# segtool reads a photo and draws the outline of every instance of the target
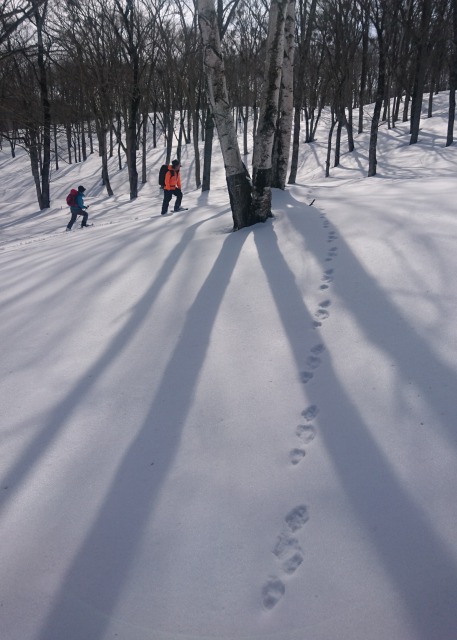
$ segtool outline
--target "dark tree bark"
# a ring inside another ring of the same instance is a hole
[[[51,157],[51,110],[49,96],[48,77],[45,45],[43,39],[44,27],[47,9],[47,2],[41,2],[38,0],[33,0],[33,15],[37,31],[37,56],[38,78],[40,95],[42,118],[42,142],[40,146],[43,155],[40,154],[40,170],[41,176],[40,187],[40,191],[38,199],[40,208],[42,210],[50,207],[50,179]]]
[[[377,147],[378,129],[380,121],[381,111],[384,98],[385,81],[386,73],[386,61],[384,33],[385,21],[384,8],[380,8],[375,25],[378,42],[378,54],[379,58],[378,65],[378,76],[376,97],[371,125],[369,149],[368,177],[376,176],[377,166]]]
[[[456,101],[457,79],[457,0],[452,0],[452,13],[453,35],[451,59],[450,66],[450,81],[449,104],[448,126],[447,131],[446,146],[450,146],[453,142],[454,138],[453,130],[454,132]]]
[[[210,190],[211,174],[212,149],[212,145],[214,134],[214,121],[210,109],[208,108],[205,121],[205,130],[204,153],[203,173],[202,192]]]
[[[422,0],[422,7],[419,40],[417,44],[417,54],[411,110],[411,131],[410,144],[415,144],[418,140],[425,80],[428,50],[428,32],[431,16],[432,0]]]

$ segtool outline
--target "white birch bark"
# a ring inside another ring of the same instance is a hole
[[[207,85],[208,97],[217,130],[224,162],[234,225],[234,230],[256,223],[252,216],[252,207],[251,184],[247,170],[242,161],[231,109],[229,104],[224,64],[222,56],[217,16],[213,0],[198,0],[198,16],[204,51],[204,65],[207,78]]]
[[[289,0],[287,11],[285,26],[284,52],[279,103],[279,119],[276,134],[275,149],[273,165],[273,171],[272,186],[282,189],[285,189],[290,154],[290,150],[294,104],[293,82],[294,70],[295,12],[295,0]]]
[[[271,209],[272,154],[275,133],[278,114],[278,109],[284,52],[285,25],[286,15],[289,0],[271,0],[267,41],[266,61],[258,127],[255,141],[253,159],[253,207],[255,215],[263,221],[272,216]]]

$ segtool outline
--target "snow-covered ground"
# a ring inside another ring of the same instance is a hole
[[[357,148],[327,180],[323,177],[326,133],[313,145],[303,145],[298,184],[274,195],[274,220],[233,234],[222,163],[216,146],[211,193],[194,190],[192,152],[183,156],[184,205],[190,210],[162,219],[156,175],[164,157],[163,149],[149,150],[149,180],[134,203],[128,201],[127,173],[111,165],[115,197],[107,198],[99,182],[100,160],[95,154],[82,164],[62,167],[52,178],[53,208],[39,213],[26,155],[11,160],[6,150],[0,153],[1,384],[0,531],[0,638],[8,640],[456,640],[457,629],[457,147],[445,148],[447,94],[436,96],[434,118],[423,121],[419,144],[410,147],[407,124],[380,133],[378,177],[366,179],[368,133],[356,137]],[[67,191],[80,183],[86,187],[92,228],[65,234]]]

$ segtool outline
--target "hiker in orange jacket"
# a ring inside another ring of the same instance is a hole
[[[161,215],[167,215],[169,204],[173,196],[176,197],[174,208],[174,212],[188,210],[181,206],[183,195],[181,188],[180,164],[179,160],[173,160],[167,171],[165,177],[164,194]]]

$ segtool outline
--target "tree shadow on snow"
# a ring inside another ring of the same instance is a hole
[[[79,640],[83,637],[95,640],[104,637],[119,598],[122,593],[139,545],[165,478],[175,457],[186,417],[190,409],[200,370],[204,363],[213,325],[247,234],[231,234],[224,242],[218,258],[190,308],[177,344],[164,372],[161,382],[143,424],[120,462],[105,500],[62,582],[59,596],[38,635],[37,640]],[[150,310],[159,293],[200,222],[187,230],[178,246],[172,251],[153,282],[136,307],[136,311],[114,339],[109,348],[93,368],[54,412],[50,420],[48,440],[53,436],[73,400],[84,395],[95,378],[102,376],[109,364],[128,343]],[[151,464],[151,455],[155,461],[148,490],[137,490]],[[166,416],[166,420],[160,421],[159,416]]]
[[[457,625],[457,613],[450,603],[457,598],[457,562],[434,529],[427,513],[411,499],[391,464],[372,436],[362,416],[329,362],[325,386],[332,389],[332,406],[336,408],[334,414],[344,416],[345,430],[337,422],[325,421],[325,408],[321,411],[320,432],[337,471],[341,482],[360,524],[364,529],[392,583],[392,588],[401,595],[410,613],[410,622],[414,626],[417,640],[452,637]],[[447,405],[443,397],[457,387],[456,373],[443,364],[400,315],[370,275],[365,270],[339,236],[339,252],[346,251],[345,262],[350,268],[339,281],[332,283],[334,290],[352,310],[369,341],[388,353],[404,378],[416,384],[430,404],[439,412]],[[296,345],[296,329],[298,322],[304,327],[311,327],[315,318],[306,306],[294,276],[284,258],[272,224],[271,233],[261,233],[261,228],[254,231],[260,262],[267,276],[274,299],[299,370],[303,368],[303,344]],[[297,234],[303,234],[306,227],[316,235],[316,225],[321,223],[315,212],[290,196],[290,203],[298,215],[291,215],[288,220],[295,225]],[[426,381],[429,375],[450,381],[448,389],[430,388]],[[347,278],[356,279],[359,285],[356,298],[345,284]],[[408,348],[398,349],[397,336]],[[455,444],[455,432],[448,432],[449,439]],[[307,222],[298,221],[298,216],[307,216]],[[316,258],[321,262],[322,256],[316,252]]]

